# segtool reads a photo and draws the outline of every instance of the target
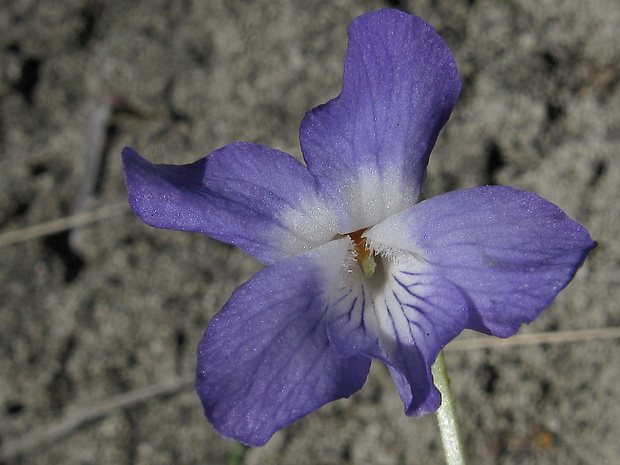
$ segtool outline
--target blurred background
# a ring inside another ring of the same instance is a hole
[[[435,418],[407,419],[386,368],[376,363],[365,387],[350,399],[332,403],[275,435],[265,448],[244,450],[218,436],[205,420],[192,386],[196,346],[207,324],[237,286],[261,267],[244,253],[203,236],[148,228],[129,212],[119,154],[123,146],[131,146],[154,162],[189,163],[228,143],[241,140],[265,144],[300,157],[298,126],[306,110],[335,97],[340,89],[348,23],[363,12],[392,6],[420,16],[436,28],[454,52],[464,85],[461,98],[432,155],[425,189],[428,195],[484,184],[504,184],[537,192],[587,227],[599,244],[571,284],[535,323],[520,330],[525,336],[551,332],[560,335],[560,342],[541,338],[504,347],[466,344],[480,335],[463,334],[446,353],[468,455],[472,464],[614,464],[620,454],[620,344],[607,329],[620,327],[620,162],[620,4],[615,0],[274,0],[40,1],[21,0],[0,2],[0,464],[365,464],[382,465],[443,463]],[[565,333],[590,329],[593,333]]]

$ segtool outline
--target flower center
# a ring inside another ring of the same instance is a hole
[[[376,268],[376,263],[374,257],[374,255],[368,246],[366,238],[362,237],[362,235],[368,228],[364,228],[350,233],[348,235],[352,240],[354,244],[354,255],[356,259],[360,264],[366,278],[372,277]]]

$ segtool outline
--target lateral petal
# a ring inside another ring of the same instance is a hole
[[[348,30],[349,41],[344,71],[342,92],[337,98],[308,112],[301,125],[300,142],[306,163],[324,192],[332,198],[340,221],[340,233],[348,233],[372,225],[415,204],[419,200],[429,155],[439,132],[449,117],[460,92],[461,85],[454,59],[445,43],[432,27],[417,17],[400,11],[386,9],[365,14],[353,21]]]
[[[229,301],[210,323],[198,348],[197,389],[207,417],[221,435],[255,447],[265,444],[273,433],[329,402],[353,394],[364,385],[371,360],[361,354],[342,359],[330,346],[325,325],[326,298],[324,294],[342,274],[342,265],[349,248],[349,240],[341,239],[265,268],[236,290]]]
[[[585,228],[571,219],[555,205],[532,193],[503,186],[486,186],[447,193],[424,201],[370,229],[366,234],[367,238],[375,247],[409,251],[430,265],[466,293],[470,302],[470,310],[468,328],[506,338],[517,332],[523,322],[531,322],[549,305],[558,292],[568,284],[588,254],[596,245]]]
[[[337,232],[337,220],[330,205],[318,191],[316,183],[306,167],[289,155],[268,147],[247,143],[233,143],[191,164],[181,165],[151,164],[130,148],[125,148],[122,154],[130,204],[136,215],[149,225],[161,228],[199,232],[221,241],[236,245],[267,265],[329,241]]]

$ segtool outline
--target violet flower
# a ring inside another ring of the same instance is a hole
[[[522,323],[533,321],[573,276],[595,244],[585,229],[554,205],[532,193],[501,186],[487,186],[457,191],[420,201],[429,154],[458,97],[461,85],[453,56],[435,30],[419,18],[393,9],[367,13],[351,23],[342,90],[337,98],[308,112],[301,125],[300,140],[306,166],[281,151],[250,143],[231,143],[195,163],[181,166],[151,164],[129,148],[122,150],[130,203],[135,213],[146,223],[156,227],[198,232],[240,247],[268,266],[239,287],[208,327],[198,348],[197,389],[207,417],[221,435],[249,445],[264,445],[273,433],[330,401],[352,395],[364,385],[372,358],[388,365],[408,415],[420,416],[438,409],[440,398],[429,369],[444,346],[466,328],[502,337],[515,334]]]

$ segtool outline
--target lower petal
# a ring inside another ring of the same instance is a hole
[[[198,348],[197,389],[207,417],[221,435],[237,440],[247,445],[258,446],[265,444],[274,433],[330,401],[349,396],[359,390],[366,381],[370,360],[361,354],[344,359],[330,347],[325,324],[326,299],[322,291],[339,277],[350,242],[344,239],[326,244],[307,253],[284,260],[263,270],[237,289],[220,313],[212,320]]]
[[[441,349],[463,330],[468,321],[467,302],[460,290],[429,266],[411,255],[404,253],[391,258],[379,258],[374,275],[366,280],[356,269],[349,275],[349,282],[331,294],[328,316],[328,333],[333,346],[343,355],[361,353],[383,361],[389,367],[408,415],[421,416],[436,410],[440,403],[440,395],[434,385],[430,369]]]

